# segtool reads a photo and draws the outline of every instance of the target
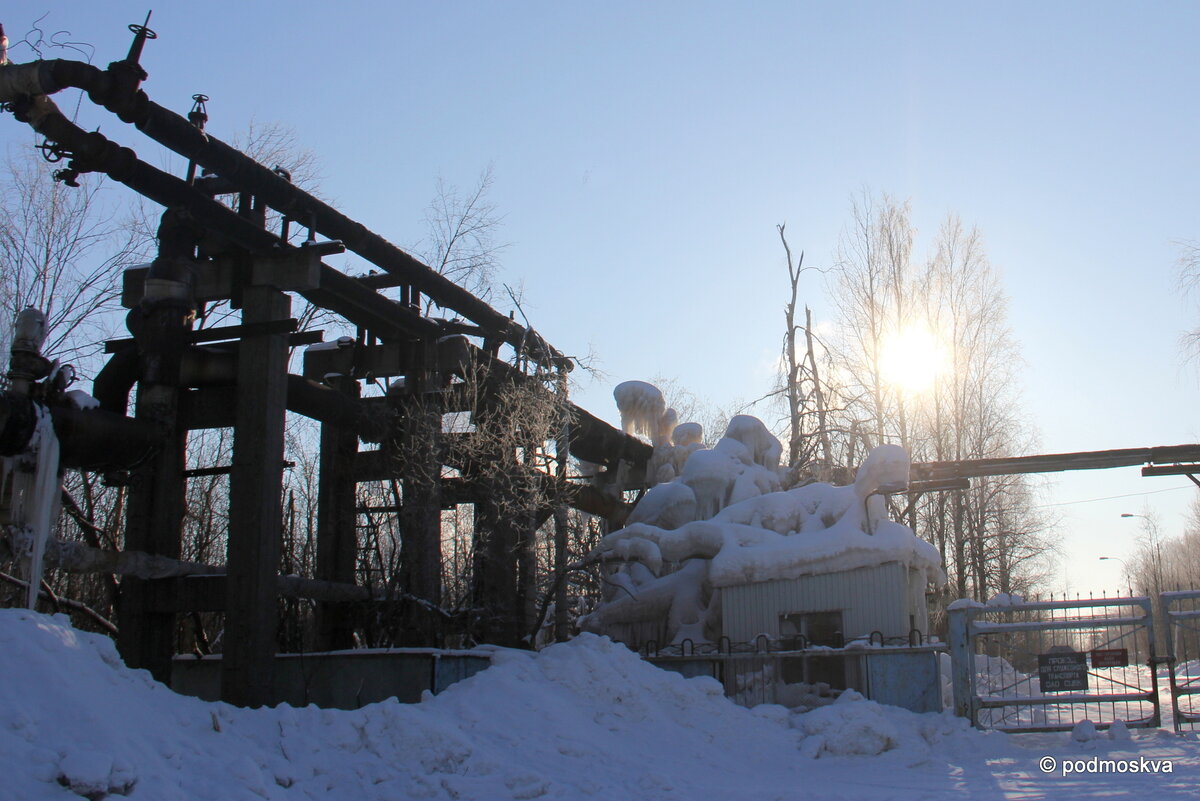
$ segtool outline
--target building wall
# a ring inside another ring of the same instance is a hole
[[[879,631],[887,638],[906,637],[914,626],[927,633],[927,612],[925,604],[924,583],[920,573],[896,561],[872,567],[803,577],[791,580],[773,581],[721,588],[723,633],[734,642],[751,642],[761,633],[773,639],[780,637],[780,615],[839,610],[843,611],[843,632],[846,642]]]

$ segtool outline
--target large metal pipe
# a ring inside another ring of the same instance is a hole
[[[96,132],[84,132],[64,117],[48,98],[41,98],[35,107],[24,112],[26,121],[48,138],[66,145],[93,169],[103,172],[162,205],[186,207],[198,221],[217,230],[239,245],[254,250],[291,247],[274,235],[261,229],[181,180],[140,161],[132,150],[117,145]],[[321,289],[301,293],[313,302],[368,327],[385,341],[403,340],[415,332],[430,336],[441,331],[438,326],[322,264]],[[581,425],[573,451],[589,461],[608,463],[619,457],[642,463],[648,457],[649,447],[615,430],[579,409]],[[617,451],[606,451],[615,445]],[[486,356],[489,362],[500,363]]]
[[[83,409],[68,404],[54,406],[50,409],[56,434],[60,442],[61,464],[65,467],[94,471],[102,471],[131,468],[139,464],[157,448],[161,441],[158,429],[151,424],[100,409]]]
[[[100,408],[116,414],[126,415],[130,395],[139,375],[139,356],[136,348],[129,348],[113,354],[93,380],[92,395],[100,402]]]
[[[9,391],[0,393],[0,455],[11,456],[27,450],[35,429],[39,407],[49,409],[55,432],[60,444],[60,462],[62,466],[97,471],[130,468],[139,463],[154,450],[159,441],[157,430],[152,425],[101,409],[81,409],[68,402],[59,403],[46,407],[21,394]]]
[[[131,92],[127,76],[77,61],[55,59],[32,63],[0,67],[0,101],[9,102],[37,94],[48,95],[69,87],[84,89],[92,101],[104,107],[161,144],[220,175],[240,189],[251,192],[274,209],[332,239],[340,240],[352,251],[423,292],[440,305],[460,313],[543,364],[569,370],[574,364],[533,330],[526,329],[479,298],[372,231],[304,191],[232,147],[198,129],[185,118],[151,101],[142,89]]]
[[[163,206],[184,208],[201,224],[215,231],[240,247],[259,253],[295,249],[270,232],[261,228],[187,183],[138,159],[135,151],[118,145],[97,132],[86,132],[67,119],[47,96],[38,96],[30,106],[21,110],[18,117],[47,138],[64,146],[74,154],[74,161],[90,170],[103,173]],[[300,293],[316,305],[333,311],[354,323],[369,329],[383,341],[401,341],[415,333],[421,335],[439,335],[445,331],[435,322],[422,317],[322,263],[320,267],[320,288]]]

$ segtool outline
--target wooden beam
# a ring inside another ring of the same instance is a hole
[[[235,386],[227,387],[208,387],[182,391],[180,395],[179,408],[180,426],[187,430],[195,430],[232,427],[235,423],[236,405],[238,393]]]
[[[277,616],[276,576],[280,555],[282,515],[281,504],[288,351],[286,335],[267,333],[244,338],[240,343],[237,376],[238,387],[230,491],[226,633],[221,679],[221,699],[238,706],[261,706],[273,703]],[[249,326],[289,317],[290,298],[274,287],[250,286],[243,289],[242,323]]]
[[[280,251],[276,254],[258,255],[252,262],[250,279],[252,283],[263,285],[269,284],[286,291],[307,291],[320,287],[321,259],[325,256],[345,252],[340,242],[328,241]],[[210,261],[197,262],[194,266],[194,295],[197,301],[206,302],[228,299],[234,295],[241,283],[240,267],[238,261],[231,257],[219,257]],[[134,308],[141,302],[150,265],[131,267],[124,271],[121,302],[125,308]]]
[[[135,410],[136,419],[162,431],[161,447],[149,458],[130,473],[130,485],[125,527],[125,547],[176,560],[181,553],[181,530],[185,509],[183,472],[185,465],[186,431],[179,425],[178,412],[180,390],[172,385],[171,374],[177,372],[181,353],[185,347],[190,325],[177,308],[167,304],[153,304],[145,318],[139,339],[146,353]],[[169,681],[174,648],[175,620],[172,614],[155,612],[147,585],[136,577],[122,582],[117,600],[118,633],[117,644],[122,657],[131,668],[147,669],[158,681]]]
[[[354,584],[357,555],[356,506],[356,483],[354,479],[354,460],[358,450],[358,437],[354,429],[323,422],[320,435],[317,529],[317,579]],[[344,607],[322,603],[317,609],[317,646],[319,650],[339,650],[353,647],[353,625]],[[360,390],[358,382],[348,377],[333,381],[331,385],[351,398],[357,398]]]

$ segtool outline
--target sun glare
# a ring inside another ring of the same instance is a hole
[[[926,326],[907,326],[892,334],[883,342],[880,354],[880,369],[884,380],[906,393],[917,394],[930,389],[944,366],[943,351],[934,335]]]

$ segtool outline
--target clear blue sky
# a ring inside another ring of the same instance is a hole
[[[981,228],[1011,298],[1010,320],[1024,350],[1024,404],[1046,452],[1197,442],[1197,372],[1183,365],[1178,339],[1200,314],[1175,288],[1176,240],[1200,238],[1195,198],[1200,169],[1197,144],[1200,6],[1190,3],[605,3],[259,3],[211,1],[156,8],[144,61],[153,99],[183,112],[197,90],[210,95],[211,132],[228,139],[252,119],[289,125],[322,162],[324,193],[351,215],[404,246],[422,237],[421,218],[438,178],[466,187],[490,164],[495,170],[494,201],[504,215],[505,281],[525,287],[526,313],[551,342],[574,355],[594,350],[609,377],[578,387],[577,401],[612,420],[611,387],[621,380],[667,375],[717,406],[729,406],[767,392],[780,337],[786,277],[774,225],[786,221],[791,241],[814,265],[828,264],[848,215],[849,198],[864,187],[911,200],[923,239],[950,210]],[[1047,504],[1165,490],[1151,495],[1060,505],[1064,579],[1075,591],[1118,586],[1120,567],[1097,556],[1129,556],[1139,521],[1119,519],[1120,512],[1158,511],[1167,534],[1177,533],[1192,492],[1184,478],[1143,479],[1132,468],[1065,475],[1046,489]],[[0,20],[15,41],[47,10],[43,27],[95,45],[98,65],[122,57],[144,5],[71,1],[7,6]],[[94,116],[106,133],[162,164],[151,143],[111,117]],[[819,320],[829,315],[818,278],[804,290]],[[27,133],[10,118],[0,125],[0,143],[26,143]]]

